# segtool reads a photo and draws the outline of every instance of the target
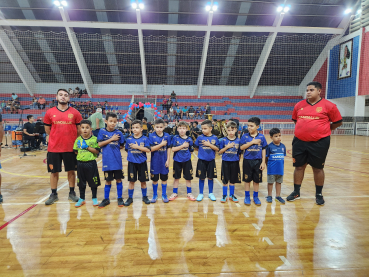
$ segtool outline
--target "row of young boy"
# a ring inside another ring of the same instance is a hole
[[[284,204],[284,200],[280,197],[281,185],[283,181],[284,159],[286,155],[286,148],[281,142],[281,135],[279,130],[275,128],[270,130],[272,142],[268,145],[264,135],[257,131],[261,120],[255,116],[248,120],[249,133],[239,138],[235,135],[238,131],[236,122],[231,121],[227,123],[228,136],[219,141],[217,137],[211,133],[212,129],[212,123],[209,119],[202,122],[202,133],[193,144],[193,139],[185,135],[189,124],[183,121],[179,122],[177,130],[179,134],[171,138],[169,134],[163,132],[165,122],[161,119],[156,119],[154,127],[155,131],[148,137],[142,135],[142,121],[134,120],[131,125],[132,135],[126,139],[120,131],[116,129],[117,123],[117,115],[109,112],[106,117],[106,128],[100,130],[98,137],[91,136],[91,122],[87,120],[81,121],[82,135],[75,140],[74,149],[77,153],[77,166],[78,184],[80,191],[80,198],[75,206],[80,207],[85,204],[85,197],[86,183],[91,187],[93,205],[102,208],[110,204],[110,193],[112,181],[116,180],[118,207],[127,206],[133,203],[134,185],[137,180],[141,182],[142,200],[145,204],[155,203],[158,198],[158,182],[160,178],[162,185],[162,200],[165,204],[178,198],[179,179],[183,176],[186,181],[187,198],[192,201],[201,201],[204,196],[204,187],[205,179],[208,178],[209,197],[212,201],[216,201],[213,191],[213,182],[217,175],[215,156],[217,151],[222,154],[221,177],[223,184],[223,193],[221,202],[225,203],[228,199],[234,202],[238,202],[235,193],[235,184],[241,183],[240,159],[243,151],[243,180],[245,184],[245,193],[244,204],[251,205],[250,184],[253,180],[253,202],[257,205],[261,204],[258,194],[259,184],[262,180],[262,172],[268,163],[268,193],[267,202],[272,202],[272,195],[273,183],[276,183],[276,200]],[[121,152],[124,145],[127,152],[129,185],[128,192],[128,198],[124,203],[122,194],[123,188],[122,181],[124,177]],[[199,194],[196,199],[192,194],[191,183],[193,172],[191,157],[194,148],[198,149],[198,159],[196,171],[196,176],[199,180]],[[101,185],[96,159],[100,151],[102,155],[102,167],[106,183],[104,189],[104,198],[99,204],[96,195],[97,187]],[[172,194],[168,199],[166,190],[169,171],[170,152],[173,151],[173,175],[174,181]],[[151,152],[150,172],[153,189],[153,195],[151,202],[147,196],[147,187],[146,183],[149,179],[146,153]]]

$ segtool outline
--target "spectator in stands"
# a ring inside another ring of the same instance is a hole
[[[178,104],[175,109],[176,115],[176,119],[182,118],[181,117],[181,110],[178,106]]]
[[[6,103],[6,108],[7,114],[9,110],[11,113],[12,109],[12,100],[8,100],[7,105]]]
[[[197,110],[195,111],[196,115],[197,118],[201,118],[202,114],[202,111],[201,106],[197,106],[199,107],[195,109]]]
[[[132,122],[130,118],[129,119],[128,117],[126,122],[124,122],[124,132],[127,138],[130,135],[131,131],[131,122]]]
[[[18,112],[20,108],[20,102],[18,100],[14,100],[12,104],[12,111],[18,114]]]
[[[173,100],[177,101],[176,94],[173,90],[170,96],[171,100],[173,101]]]
[[[190,105],[190,109],[189,107],[188,112],[190,119],[193,119],[195,115],[195,110],[192,105],[191,107]]]
[[[70,96],[73,96],[74,94],[74,92],[71,87],[70,89],[69,87],[68,92]]]
[[[29,141],[31,149],[39,149],[40,144],[39,135],[39,134],[34,133],[35,124],[34,123],[34,117],[31,115],[27,115],[27,118],[28,122],[24,124],[23,129],[24,139]]]
[[[12,93],[12,97],[11,95],[13,101],[14,101],[18,100],[18,96],[14,93]]]
[[[32,101],[30,105],[30,108],[34,108],[33,109],[37,107],[37,99],[38,98],[34,97],[33,96]]]
[[[101,104],[99,103],[101,102],[97,102],[96,109],[101,108],[102,109],[103,108]]]
[[[182,119],[184,116],[188,117],[188,109],[186,105],[183,109],[182,107],[181,116]]]
[[[103,109],[105,112],[106,114],[109,110],[109,105],[107,101],[105,101],[104,104],[104,108]]]
[[[45,97],[44,99],[41,95],[38,100],[38,108],[41,109],[45,109],[46,103]]]
[[[57,103],[56,105],[55,100],[52,100],[49,106],[49,108],[51,108],[57,106]],[[72,106],[72,105],[71,104],[71,106]]]
[[[6,110],[6,105],[5,100],[2,100],[1,105],[1,112],[0,110],[1,113]]]
[[[173,107],[170,107],[169,112],[169,119],[171,122],[174,118],[174,111]]]
[[[100,129],[104,128],[105,126],[104,120],[102,114],[102,110],[101,108],[97,108],[96,111],[96,113],[94,113],[87,119],[89,120],[93,123],[92,124],[91,126],[93,135],[97,137],[99,133]]]
[[[211,108],[209,104],[210,103],[207,103],[206,108],[206,114],[211,114]]]
[[[143,130],[143,134],[144,136],[148,136],[150,132],[151,133],[152,132],[152,128],[151,124],[147,122],[147,118],[145,117],[144,116],[142,120],[143,126],[142,125]]]

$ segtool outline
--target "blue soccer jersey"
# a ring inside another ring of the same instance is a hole
[[[231,140],[226,137],[220,141],[220,150],[224,148],[229,144],[234,143],[234,147],[227,149],[222,155],[222,160],[225,161],[239,161],[239,156],[242,152],[240,143],[240,139],[236,137],[232,140]]]
[[[250,146],[249,148],[245,149],[244,155],[244,159],[254,160],[255,159],[262,159],[262,150],[266,148],[268,145],[266,140],[263,134],[258,133],[255,137],[255,139],[260,139],[261,143],[257,145],[255,144]],[[241,146],[248,143],[252,141],[254,137],[253,137],[248,133],[243,135],[240,142]]]
[[[147,159],[146,152],[142,152],[141,150],[133,148],[129,145],[138,143],[137,144],[142,147],[147,147],[145,148],[151,149],[149,139],[148,137],[141,135],[141,137],[137,138],[136,139],[133,135],[127,138],[125,148],[128,153],[127,158],[128,161],[134,163],[142,163],[146,161]]]
[[[205,146],[204,147],[203,142],[207,141],[211,143],[211,144],[215,146],[219,149],[219,142],[218,138],[214,135],[209,136],[201,135],[196,139],[195,143],[195,147],[198,148],[198,158],[202,160],[209,161],[214,160],[215,158],[215,150],[211,149],[209,146]]]
[[[167,160],[167,149],[171,147],[171,138],[169,134],[165,133],[164,132],[162,136],[160,136],[155,132],[151,134],[150,133],[149,138],[150,146],[153,147],[159,145],[164,139],[167,143],[167,145],[162,147],[158,150],[151,153],[150,173],[153,174],[168,174],[169,172],[169,168],[164,166]]]
[[[270,175],[284,175],[284,158],[286,155],[286,148],[284,144],[280,143],[279,147],[272,142],[268,146],[266,150],[266,157],[268,157],[267,170],[267,174]]]
[[[99,131],[97,140],[100,142],[106,141],[116,134],[120,136],[120,139],[117,141],[113,141],[106,145],[102,147],[101,146],[102,160],[103,165],[102,169],[103,171],[122,170],[122,156],[120,150],[120,145],[124,145],[125,139],[122,133],[118,130],[109,131],[104,128]]]
[[[189,143],[189,147],[182,148],[181,150],[174,152],[173,159],[174,161],[181,162],[185,162],[191,159],[191,152],[193,152],[193,142],[192,138],[189,137],[183,138],[178,135],[179,136],[175,136],[172,138],[171,145],[173,147],[177,147],[187,142]]]

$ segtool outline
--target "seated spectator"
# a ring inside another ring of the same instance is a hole
[[[7,114],[9,110],[11,113],[12,109],[12,100],[8,100],[7,105],[6,103],[6,108]]]
[[[102,104],[101,106],[100,102],[97,102],[96,109],[100,108],[101,110],[102,108]]]
[[[174,111],[173,107],[170,107],[169,112],[169,117],[171,121],[173,120],[174,116]]]
[[[173,90],[170,96],[171,100],[173,101],[173,100],[177,101],[176,94]]]
[[[35,109],[37,106],[37,98],[35,97],[33,97],[31,104],[30,103],[31,108]]]
[[[38,108],[41,109],[45,109],[46,103],[45,97],[44,99],[41,95],[38,100]]]
[[[188,112],[190,119],[193,119],[195,114],[195,110],[192,105],[191,107],[190,105],[190,109],[189,107]]]
[[[201,118],[202,114],[202,111],[201,106],[198,106],[197,110],[196,108],[196,116],[197,118]]]
[[[181,110],[178,106],[178,104],[175,109],[176,117],[176,119],[181,118],[182,118],[181,115]]]
[[[188,117],[188,109],[186,105],[183,109],[182,107],[181,116],[182,119],[183,117],[184,116]]]
[[[52,100],[49,105],[49,108],[56,107],[57,105],[56,100]]]
[[[211,114],[211,109],[209,103],[207,103],[206,108],[206,114]]]
[[[2,100],[1,105],[1,114],[4,110],[4,113],[6,109],[6,105],[5,100]]]
[[[24,124],[23,128],[24,138],[24,139],[29,141],[31,149],[39,149],[40,143],[39,134],[35,133],[34,132],[35,125],[33,116],[32,115],[28,115],[27,118],[28,122]]]
[[[18,100],[14,100],[13,99],[12,104],[11,108],[12,106],[12,111],[13,113],[17,113],[17,115],[20,108],[20,102]]]
[[[12,93],[12,97],[11,95],[13,101],[17,100],[18,98],[18,96],[14,93]]]

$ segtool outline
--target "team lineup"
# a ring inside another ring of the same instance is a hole
[[[164,132],[165,122],[160,118],[154,121],[154,132],[147,137],[143,135],[142,121],[134,119],[131,124],[131,135],[127,138],[116,128],[118,123],[117,114],[107,113],[105,120],[106,127],[99,130],[97,137],[92,134],[91,121],[83,120],[79,112],[68,105],[69,93],[61,88],[57,93],[58,106],[48,110],[44,118],[45,130],[49,135],[47,162],[48,170],[51,174],[50,181],[52,193],[45,204],[50,205],[58,200],[57,185],[63,162],[67,172],[70,190],[68,199],[76,202],[75,207],[80,207],[86,203],[85,194],[87,185],[91,188],[93,205],[103,208],[110,204],[110,194],[112,183],[115,179],[117,192],[117,202],[119,207],[130,206],[133,202],[134,186],[137,181],[141,183],[142,201],[146,204],[155,203],[158,199],[158,188],[160,179],[162,188],[161,198],[164,203],[175,200],[179,196],[180,178],[184,178],[186,182],[186,196],[191,201],[203,201],[205,180],[208,179],[208,197],[213,201],[217,201],[213,191],[214,178],[218,178],[215,160],[217,153],[222,156],[221,171],[221,179],[223,184],[222,203],[228,201],[239,202],[234,193],[236,184],[244,182],[245,192],[244,204],[249,205],[261,205],[258,193],[264,169],[267,170],[268,195],[266,200],[269,204],[273,201],[272,194],[274,183],[276,191],[275,200],[283,204],[286,202],[280,195],[284,172],[284,159],[286,155],[286,146],[282,143],[280,129],[272,128],[269,133],[271,141],[269,145],[264,135],[259,133],[260,119],[252,116],[248,121],[248,132],[238,138],[238,125],[230,120],[226,126],[228,136],[219,140],[212,132],[212,121],[204,120],[201,124],[202,135],[199,135],[195,141],[187,135],[188,123],[182,120],[177,126],[178,135],[172,136]],[[328,152],[330,132],[342,124],[342,117],[334,104],[320,97],[321,83],[312,82],[307,85],[307,99],[301,101],[296,105],[291,118],[296,124],[295,137],[292,143],[294,172],[294,191],[287,197],[286,201],[293,201],[300,198],[300,189],[305,169],[308,164],[313,167],[314,178],[316,189],[316,204],[324,205],[322,190],[324,183],[324,163]],[[97,197],[97,189],[101,184],[96,159],[102,154],[102,169],[105,181],[104,198],[99,204]],[[128,164],[127,173],[129,185],[127,200],[123,200],[123,182],[124,176],[121,149],[126,150]],[[194,176],[191,155],[196,149],[198,158],[195,175],[199,180],[199,193],[197,197],[192,194],[191,181]],[[167,186],[171,153],[173,153],[173,192],[168,198]],[[74,191],[75,169],[77,173],[77,182],[80,192],[79,198]],[[152,199],[148,198],[147,183],[151,178],[152,184]],[[151,153],[150,170],[147,165],[147,155]],[[253,194],[251,199],[250,188],[252,182]],[[242,175],[240,165],[242,159]]]

